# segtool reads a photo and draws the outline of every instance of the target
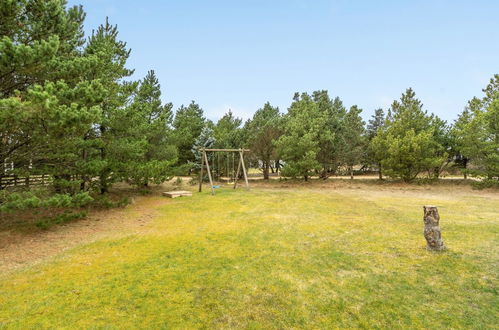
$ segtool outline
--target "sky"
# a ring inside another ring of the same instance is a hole
[[[339,96],[347,107],[355,104],[363,109],[363,117],[367,120],[377,108],[386,108],[408,88],[412,87],[426,110],[452,122],[473,96],[479,96],[493,74],[499,73],[499,0],[472,0],[424,1],[382,0],[370,1],[352,0],[348,1],[264,0],[212,1],[192,0],[68,0],[69,5],[82,4],[86,13],[85,30],[89,34],[109,17],[110,23],[118,25],[120,37],[132,50],[127,67],[135,69],[134,79],[142,79],[149,69],[154,69],[161,84],[162,97],[165,102],[172,102],[175,108],[194,100],[204,109],[206,118],[216,120],[230,109],[236,116],[247,119],[267,101],[285,112],[291,103],[294,93],[326,89],[332,97]]]

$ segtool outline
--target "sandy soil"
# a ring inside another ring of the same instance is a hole
[[[95,211],[86,218],[62,225],[56,225],[47,230],[34,231],[29,233],[12,230],[0,232],[0,275],[22,267],[32,265],[79,245],[92,242],[104,238],[125,236],[141,232],[146,224],[152,220],[156,214],[159,206],[169,203],[169,199],[158,196],[147,196],[143,197],[135,197],[134,202],[124,208],[99,211]]]

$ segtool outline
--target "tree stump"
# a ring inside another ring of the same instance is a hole
[[[427,242],[427,249],[431,251],[441,251],[445,249],[444,243],[441,237],[441,232],[439,226],[439,221],[440,219],[437,208],[436,206],[424,206],[424,219],[423,217],[425,227],[424,228],[424,236]]]

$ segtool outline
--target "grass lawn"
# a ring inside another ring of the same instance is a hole
[[[143,328],[171,327],[176,328],[347,328],[354,327],[423,328],[498,328],[499,218],[499,198],[493,194],[460,193],[452,190],[396,189],[367,186],[362,189],[303,187],[262,187],[250,191],[222,189],[213,197],[209,193],[195,194],[192,198],[166,199],[160,204],[156,218],[141,232],[79,246],[47,262],[0,276],[0,328],[78,327]],[[437,254],[426,251],[423,235],[422,208],[426,203],[439,206],[443,236],[449,251]]]

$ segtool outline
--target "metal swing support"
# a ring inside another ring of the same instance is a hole
[[[201,167],[199,181],[199,192],[203,191],[202,190],[203,176],[204,168],[206,165],[206,169],[210,183],[212,196],[215,194],[213,183],[213,179],[208,159],[207,152],[235,152],[239,153],[239,160],[236,174],[235,176],[233,189],[236,189],[237,185],[237,181],[239,177],[239,174],[242,167],[243,175],[245,182],[246,188],[249,189],[249,185],[247,175],[247,173],[244,161],[244,152],[249,152],[249,149],[209,149],[203,148],[199,150],[202,152],[201,163]]]

